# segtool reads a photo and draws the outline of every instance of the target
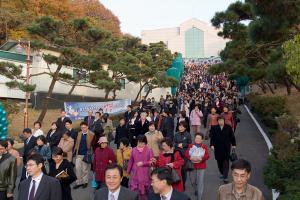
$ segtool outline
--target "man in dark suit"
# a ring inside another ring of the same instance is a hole
[[[65,123],[65,127],[67,132],[68,130],[71,134],[71,136],[74,140],[75,142],[78,134],[78,133],[72,126],[72,121],[71,120],[67,120]]]
[[[96,136],[96,132],[97,133],[103,134],[104,131],[102,126],[103,122],[101,117],[101,113],[97,111],[96,113],[95,111],[95,118],[92,125],[91,129],[95,134]]]
[[[173,182],[171,172],[169,169],[165,168],[158,168],[154,170],[153,170],[151,174],[151,184],[153,188],[154,192],[155,193],[149,193],[148,198],[148,200],[191,200],[188,196],[183,193],[177,191],[172,188],[172,184]]]
[[[20,183],[18,196],[18,200],[62,200],[62,194],[60,182],[56,179],[43,174],[42,169],[44,161],[43,157],[42,156],[38,154],[34,154],[34,155],[29,156],[26,164],[26,168],[28,173],[31,177],[31,178],[25,180]]]
[[[70,120],[67,116],[66,118],[66,113],[63,109],[61,112],[61,117],[58,118],[56,122],[57,128],[57,129],[59,132],[63,132],[65,128],[65,122],[69,120]]]
[[[213,150],[214,150],[215,158],[217,161],[218,167],[220,174],[220,178],[224,180],[222,181],[226,184],[228,183],[229,161],[229,159],[231,151],[231,145],[233,149],[234,148],[236,147],[236,142],[234,134],[232,129],[230,125],[225,124],[225,120],[222,116],[218,116],[218,124],[217,126],[213,126],[211,130],[211,136],[210,145]]]
[[[105,173],[105,180],[107,187],[105,187],[96,191],[94,200],[138,200],[138,194],[122,186],[121,185],[123,173],[123,171],[122,167],[116,164],[111,164],[106,168]]]
[[[37,145],[36,143],[37,139],[32,135],[32,130],[29,128],[25,128],[23,131],[24,143],[23,160],[24,165],[26,164],[28,153]]]
[[[132,105],[128,105],[127,107],[127,111],[124,113],[124,117],[126,124],[127,124],[132,116],[132,112],[133,114],[132,109],[133,109]]]
[[[88,116],[86,116],[85,115],[84,120],[88,125],[89,130],[91,130],[91,128],[95,119],[95,117],[93,115],[93,111],[91,110],[89,111],[88,112]]]

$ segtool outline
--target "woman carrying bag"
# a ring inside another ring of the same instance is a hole
[[[185,157],[192,162],[193,162],[194,166],[194,169],[189,176],[195,180],[191,180],[192,185],[198,187],[193,189],[197,190],[195,192],[195,193],[197,197],[197,200],[201,200],[204,188],[204,175],[206,167],[206,162],[209,158],[209,155],[207,147],[203,142],[204,136],[202,133],[196,133],[195,135],[194,144],[190,144],[188,149],[185,153]]]

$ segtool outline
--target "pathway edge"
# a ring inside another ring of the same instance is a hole
[[[273,146],[269,138],[258,122],[250,110],[247,105],[244,105],[244,106],[248,113],[251,118],[255,124],[259,131],[263,137],[266,143],[269,150],[269,154],[270,154],[270,150],[274,147]],[[279,197],[279,193],[274,190],[276,189],[272,189],[272,196],[273,200],[275,200]]]

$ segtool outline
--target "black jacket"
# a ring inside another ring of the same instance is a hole
[[[51,136],[51,132],[52,130],[50,129],[47,134],[46,138],[47,144],[48,142],[52,151],[52,148],[58,145],[60,141],[62,136],[61,131],[60,133],[57,129]]]
[[[58,180],[52,177],[43,174],[42,178],[38,187],[36,190],[35,196],[35,200],[62,200],[62,193],[60,184]],[[28,200],[29,193],[30,193],[29,189],[30,189],[31,178],[30,178],[21,182],[19,186],[18,200]]]
[[[182,156],[186,153],[185,152],[188,148],[189,144],[193,143],[192,142],[191,135],[189,132],[186,132],[182,133],[178,132],[175,134],[174,141],[174,146],[176,150],[179,150]],[[179,148],[178,144],[182,143],[182,147],[184,148]]]
[[[171,199],[169,200],[191,200],[187,195],[181,192],[179,192],[173,189],[172,196],[171,194]],[[161,200],[161,198],[159,194],[149,193],[148,198],[148,200]]]
[[[64,159],[63,161],[58,168],[59,169],[56,169],[56,165],[53,161],[50,165],[49,176],[55,177],[58,174],[62,171],[66,171],[68,173],[69,177],[59,180],[60,182],[61,187],[62,191],[62,200],[72,200],[70,184],[74,182],[77,179],[73,169],[73,167],[72,165],[68,160]]]
[[[136,137],[138,135],[143,135],[147,132],[149,131],[149,124],[148,120],[145,120],[144,124],[142,126],[142,124],[141,120],[140,120],[136,122],[135,127],[135,133]]]
[[[23,163],[26,164],[27,160],[28,154],[37,144],[36,145],[37,138],[32,135],[29,141],[27,142],[28,139],[24,141],[24,146],[23,159]]]
[[[102,123],[103,123],[101,119],[100,118],[98,119],[93,121],[92,127],[91,128],[92,132],[96,133],[96,132],[100,134],[103,134],[104,130],[103,129]]]
[[[225,124],[222,130],[221,131],[221,127],[219,125],[212,127],[211,131],[211,135],[210,146],[214,146],[214,151],[216,161],[217,160],[229,160],[229,158],[231,151],[231,145],[236,146],[236,142],[234,134],[232,128],[228,125]]]
[[[116,129],[115,141],[114,141],[116,145],[117,143],[118,147],[120,143],[120,139],[124,137],[128,139],[129,139],[129,131],[126,125],[122,126],[121,128],[120,124]]]
[[[56,122],[58,132],[59,131],[63,131],[65,128],[65,122],[71,119],[67,117],[66,116],[63,120],[61,119],[63,118],[59,117]]]
[[[3,154],[0,160],[0,191],[5,191],[8,193],[13,194],[14,192],[15,184],[17,175],[17,171],[16,158],[8,153],[4,154]]]

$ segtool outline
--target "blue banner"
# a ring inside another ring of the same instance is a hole
[[[94,113],[100,110],[101,108],[103,111],[103,113],[116,114],[127,111],[127,105],[131,105],[131,100],[129,99],[126,99],[122,100],[104,102],[64,102],[64,108],[66,112],[66,115],[72,120],[81,120],[86,116],[88,115],[88,111],[93,111]]]

